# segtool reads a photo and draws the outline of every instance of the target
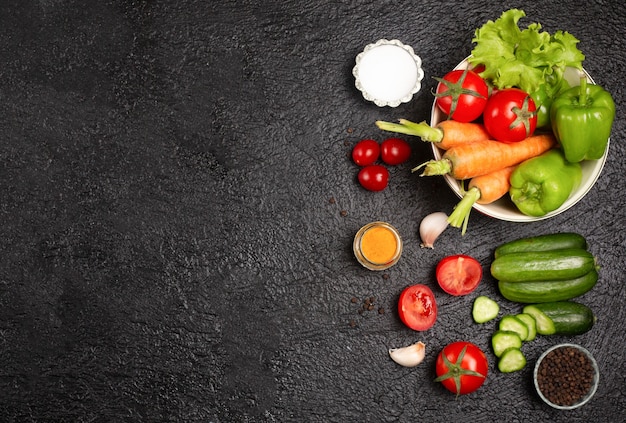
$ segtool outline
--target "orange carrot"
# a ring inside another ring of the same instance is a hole
[[[480,194],[480,198],[476,202],[479,204],[489,204],[499,199],[507,193],[508,193],[510,186],[510,176],[517,165],[513,165],[496,171],[490,174],[478,176],[470,180],[467,191],[475,189],[479,190]]]
[[[457,145],[472,142],[490,139],[489,135],[483,125],[478,123],[467,123],[450,120],[445,120],[441,122],[434,127],[429,126],[425,121],[419,123],[415,123],[405,119],[400,119],[398,124],[382,121],[377,121],[376,125],[383,130],[417,136],[421,138],[423,141],[435,143],[440,149],[447,150]]]
[[[423,176],[443,175],[448,174],[459,180],[469,179],[491,173],[502,168],[515,165],[543,153],[556,146],[556,142],[553,134],[543,134],[529,137],[522,141],[510,143],[488,140],[459,145],[446,151],[441,160],[432,160],[412,169],[416,171],[424,166]]]
[[[472,208],[475,203],[482,204],[489,204],[501,198],[509,191],[510,185],[510,177],[516,166],[509,166],[491,173],[473,178],[470,182],[461,201],[457,204],[448,219],[448,223],[452,226],[458,228],[462,226],[462,236],[466,231],[470,213]]]

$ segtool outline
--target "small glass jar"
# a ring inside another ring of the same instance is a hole
[[[536,363],[533,374],[534,384],[538,394],[543,401],[555,409],[570,410],[580,407],[589,402],[596,392],[599,381],[599,368],[592,354],[580,345],[566,343],[552,346],[540,356]],[[542,386],[556,386],[562,395],[576,394],[567,398],[575,402],[559,403],[551,401],[552,395],[542,391]],[[582,375],[586,376],[584,383],[587,388],[585,392],[581,392],[580,386],[574,391],[570,392],[570,386],[575,386],[581,382]],[[579,359],[567,365],[561,364],[555,364],[560,360],[564,360],[563,354]],[[573,385],[565,384],[563,380],[568,375],[568,382]],[[553,366],[548,366],[547,361],[552,361]],[[586,359],[579,361],[581,356]]]
[[[375,221],[364,226],[356,233],[353,244],[353,250],[356,257],[360,264],[371,270],[384,270],[389,268],[398,262],[402,253],[402,241],[397,229],[388,223],[379,221]]]

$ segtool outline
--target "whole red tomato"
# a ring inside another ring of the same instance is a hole
[[[365,166],[373,164],[378,160],[380,153],[380,148],[379,144],[375,140],[369,139],[365,139],[358,142],[354,147],[352,151],[352,158],[355,163],[360,166]]]
[[[446,389],[458,395],[468,394],[475,391],[483,385],[488,373],[488,362],[485,354],[479,347],[471,343],[463,341],[459,341],[450,344],[443,348],[437,357],[436,366],[437,382],[441,382]]]
[[[421,331],[427,330],[434,325],[437,317],[437,306],[433,292],[428,286],[421,284],[417,284],[403,289],[398,302],[399,317],[405,325],[414,330]]]
[[[388,138],[381,143],[381,158],[383,162],[389,165],[398,165],[407,161],[411,154],[411,148],[408,142],[399,138]]]
[[[533,134],[537,125],[537,114],[535,102],[527,93],[517,88],[509,88],[496,91],[488,100],[483,113],[483,117],[484,125],[488,133],[498,141],[509,142],[516,142],[521,141]]]
[[[366,189],[370,191],[381,191],[385,189],[388,183],[389,176],[389,172],[384,166],[378,165],[370,165],[364,167],[359,171],[358,176],[359,183]]]
[[[485,81],[476,73],[469,69],[461,70],[460,69],[449,72],[442,78],[435,78],[439,83],[436,90],[435,96],[438,107],[452,119],[461,122],[470,122],[478,118],[482,114],[486,104],[489,93],[488,87]]]
[[[443,258],[438,264],[436,268],[436,278],[441,288],[449,294],[457,296],[465,295],[475,290],[482,278],[482,267],[478,261],[470,256],[459,254]]]

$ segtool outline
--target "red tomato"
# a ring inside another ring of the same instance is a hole
[[[485,70],[486,69],[484,64],[479,64],[477,65],[471,69],[474,72],[478,74],[479,74]]]
[[[436,268],[436,278],[440,287],[449,294],[457,296],[465,295],[475,290],[482,278],[482,268],[479,262],[472,257],[460,254],[446,257],[439,262]]]
[[[352,151],[352,158],[355,163],[360,166],[365,166],[373,164],[378,160],[380,153],[380,148],[379,144],[375,140],[369,139],[364,139],[366,140],[359,141],[354,147]]]
[[[448,73],[442,78],[435,78],[439,83],[436,90],[435,96],[438,107],[452,119],[461,122],[470,122],[478,118],[482,114],[488,99],[489,91],[486,82],[476,73],[467,69],[465,70],[454,70]]]
[[[385,189],[388,183],[389,176],[389,172],[384,166],[378,165],[370,165],[364,167],[359,171],[358,176],[359,183],[366,189],[370,191],[381,191]]]
[[[382,142],[381,147],[381,157],[383,162],[389,165],[398,165],[407,161],[411,154],[411,148],[408,142],[402,139],[396,138],[389,138]]]
[[[433,326],[437,317],[437,307],[434,295],[430,288],[422,284],[417,284],[408,287],[403,290],[399,298],[398,307],[400,318],[405,325],[414,330],[421,331],[427,330]]]
[[[485,354],[479,347],[469,342],[459,341],[450,344],[443,348],[438,357],[436,363],[436,371],[437,377],[435,381],[441,382],[446,389],[458,395],[463,395],[476,391],[484,382],[487,376],[488,370],[488,362]]]
[[[516,142],[521,141],[533,134],[537,125],[537,115],[535,102],[527,93],[517,88],[507,88],[498,91],[491,95],[483,112],[483,119],[485,127],[489,134],[497,140],[505,142]]]

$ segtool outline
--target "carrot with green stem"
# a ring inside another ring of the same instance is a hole
[[[483,125],[478,123],[472,123],[460,122],[452,120],[445,120],[433,127],[429,125],[424,121],[417,123],[404,119],[399,119],[399,123],[395,123],[382,121],[376,121],[376,125],[382,130],[420,137],[424,141],[433,143],[443,150],[447,150],[456,145],[477,141],[491,139]]]
[[[552,134],[532,135],[521,142],[507,143],[490,140],[479,141],[463,144],[453,147],[446,151],[440,160],[431,160],[413,169],[414,172],[424,167],[424,171],[420,176],[449,175],[458,180],[470,179],[479,176],[491,173],[506,167],[515,165],[545,152],[556,146],[556,140]]]
[[[475,177],[470,181],[462,199],[454,208],[447,220],[450,225],[458,228],[462,227],[462,236],[466,233],[470,213],[474,204],[489,204],[501,198],[508,193],[510,186],[510,177],[517,165],[512,165],[488,174]]]

